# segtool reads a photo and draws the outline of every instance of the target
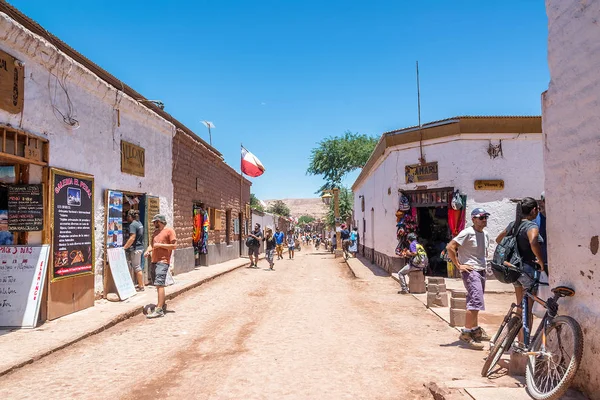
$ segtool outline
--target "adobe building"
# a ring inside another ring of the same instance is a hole
[[[493,239],[515,218],[515,205],[512,200],[528,196],[538,198],[543,189],[542,133],[540,117],[492,116],[461,116],[425,124],[421,127],[412,127],[384,133],[352,187],[354,198],[354,225],[358,227],[361,240],[359,252],[389,272],[397,272],[404,264],[405,259],[397,256],[395,251],[398,244],[396,214],[401,196],[407,197],[411,205],[405,216],[406,228],[416,231],[431,260],[439,257],[441,250],[461,229],[471,224],[470,212],[478,206],[491,213],[487,230]],[[457,190],[467,206],[458,212],[451,208],[452,197]],[[440,270],[435,273],[443,276],[446,272],[446,263],[440,263]]]
[[[546,0],[549,27],[548,48],[548,59],[551,78],[548,90],[543,97],[544,158],[549,274],[551,286],[566,285],[576,290],[575,297],[560,299],[560,312],[575,318],[582,327],[584,335],[584,349],[583,358],[574,383],[592,399],[600,399],[600,267],[599,236],[600,216],[599,207],[600,187],[597,183],[600,172],[600,137],[598,128],[600,123],[600,48],[598,21],[600,14],[600,1],[574,2],[555,0]]]

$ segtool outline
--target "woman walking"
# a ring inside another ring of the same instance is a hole
[[[295,243],[295,237],[294,232],[295,231],[291,230],[288,233],[287,239],[288,249],[289,259],[293,259],[294,257]]]
[[[350,234],[350,242],[349,251],[352,255],[355,259],[358,251],[358,228],[354,227]]]
[[[267,227],[265,236],[263,240],[266,244],[266,258],[270,266],[270,270],[274,270],[274,254],[276,247],[276,241],[272,231],[271,227]]]

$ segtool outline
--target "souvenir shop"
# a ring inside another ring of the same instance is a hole
[[[396,215],[396,228],[398,243],[395,252],[397,256],[404,257],[408,263],[407,252],[410,244],[407,238],[409,233],[416,233],[420,244],[425,248],[429,259],[429,266],[425,274],[435,276],[454,276],[454,271],[448,271],[448,264],[442,253],[451,239],[465,227],[465,212],[466,196],[462,195],[452,187],[427,190],[399,191],[399,205]]]
[[[208,246],[210,223],[209,213],[211,210],[206,207],[203,202],[193,202],[193,232],[192,241],[194,252],[194,266],[207,265],[206,254],[208,254]]]

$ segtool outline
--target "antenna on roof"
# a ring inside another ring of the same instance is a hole
[[[422,128],[421,119],[421,113],[420,90],[419,67],[418,61],[417,59],[416,64],[416,73],[417,89],[418,111],[418,120],[420,139],[420,158],[419,160],[421,164],[427,163],[426,162],[423,151],[423,145],[422,141],[423,141],[422,131],[421,126]]]

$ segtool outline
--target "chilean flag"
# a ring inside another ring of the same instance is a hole
[[[252,177],[257,177],[261,175],[265,172],[265,168],[257,157],[243,147],[241,149],[241,171],[245,174]]]

